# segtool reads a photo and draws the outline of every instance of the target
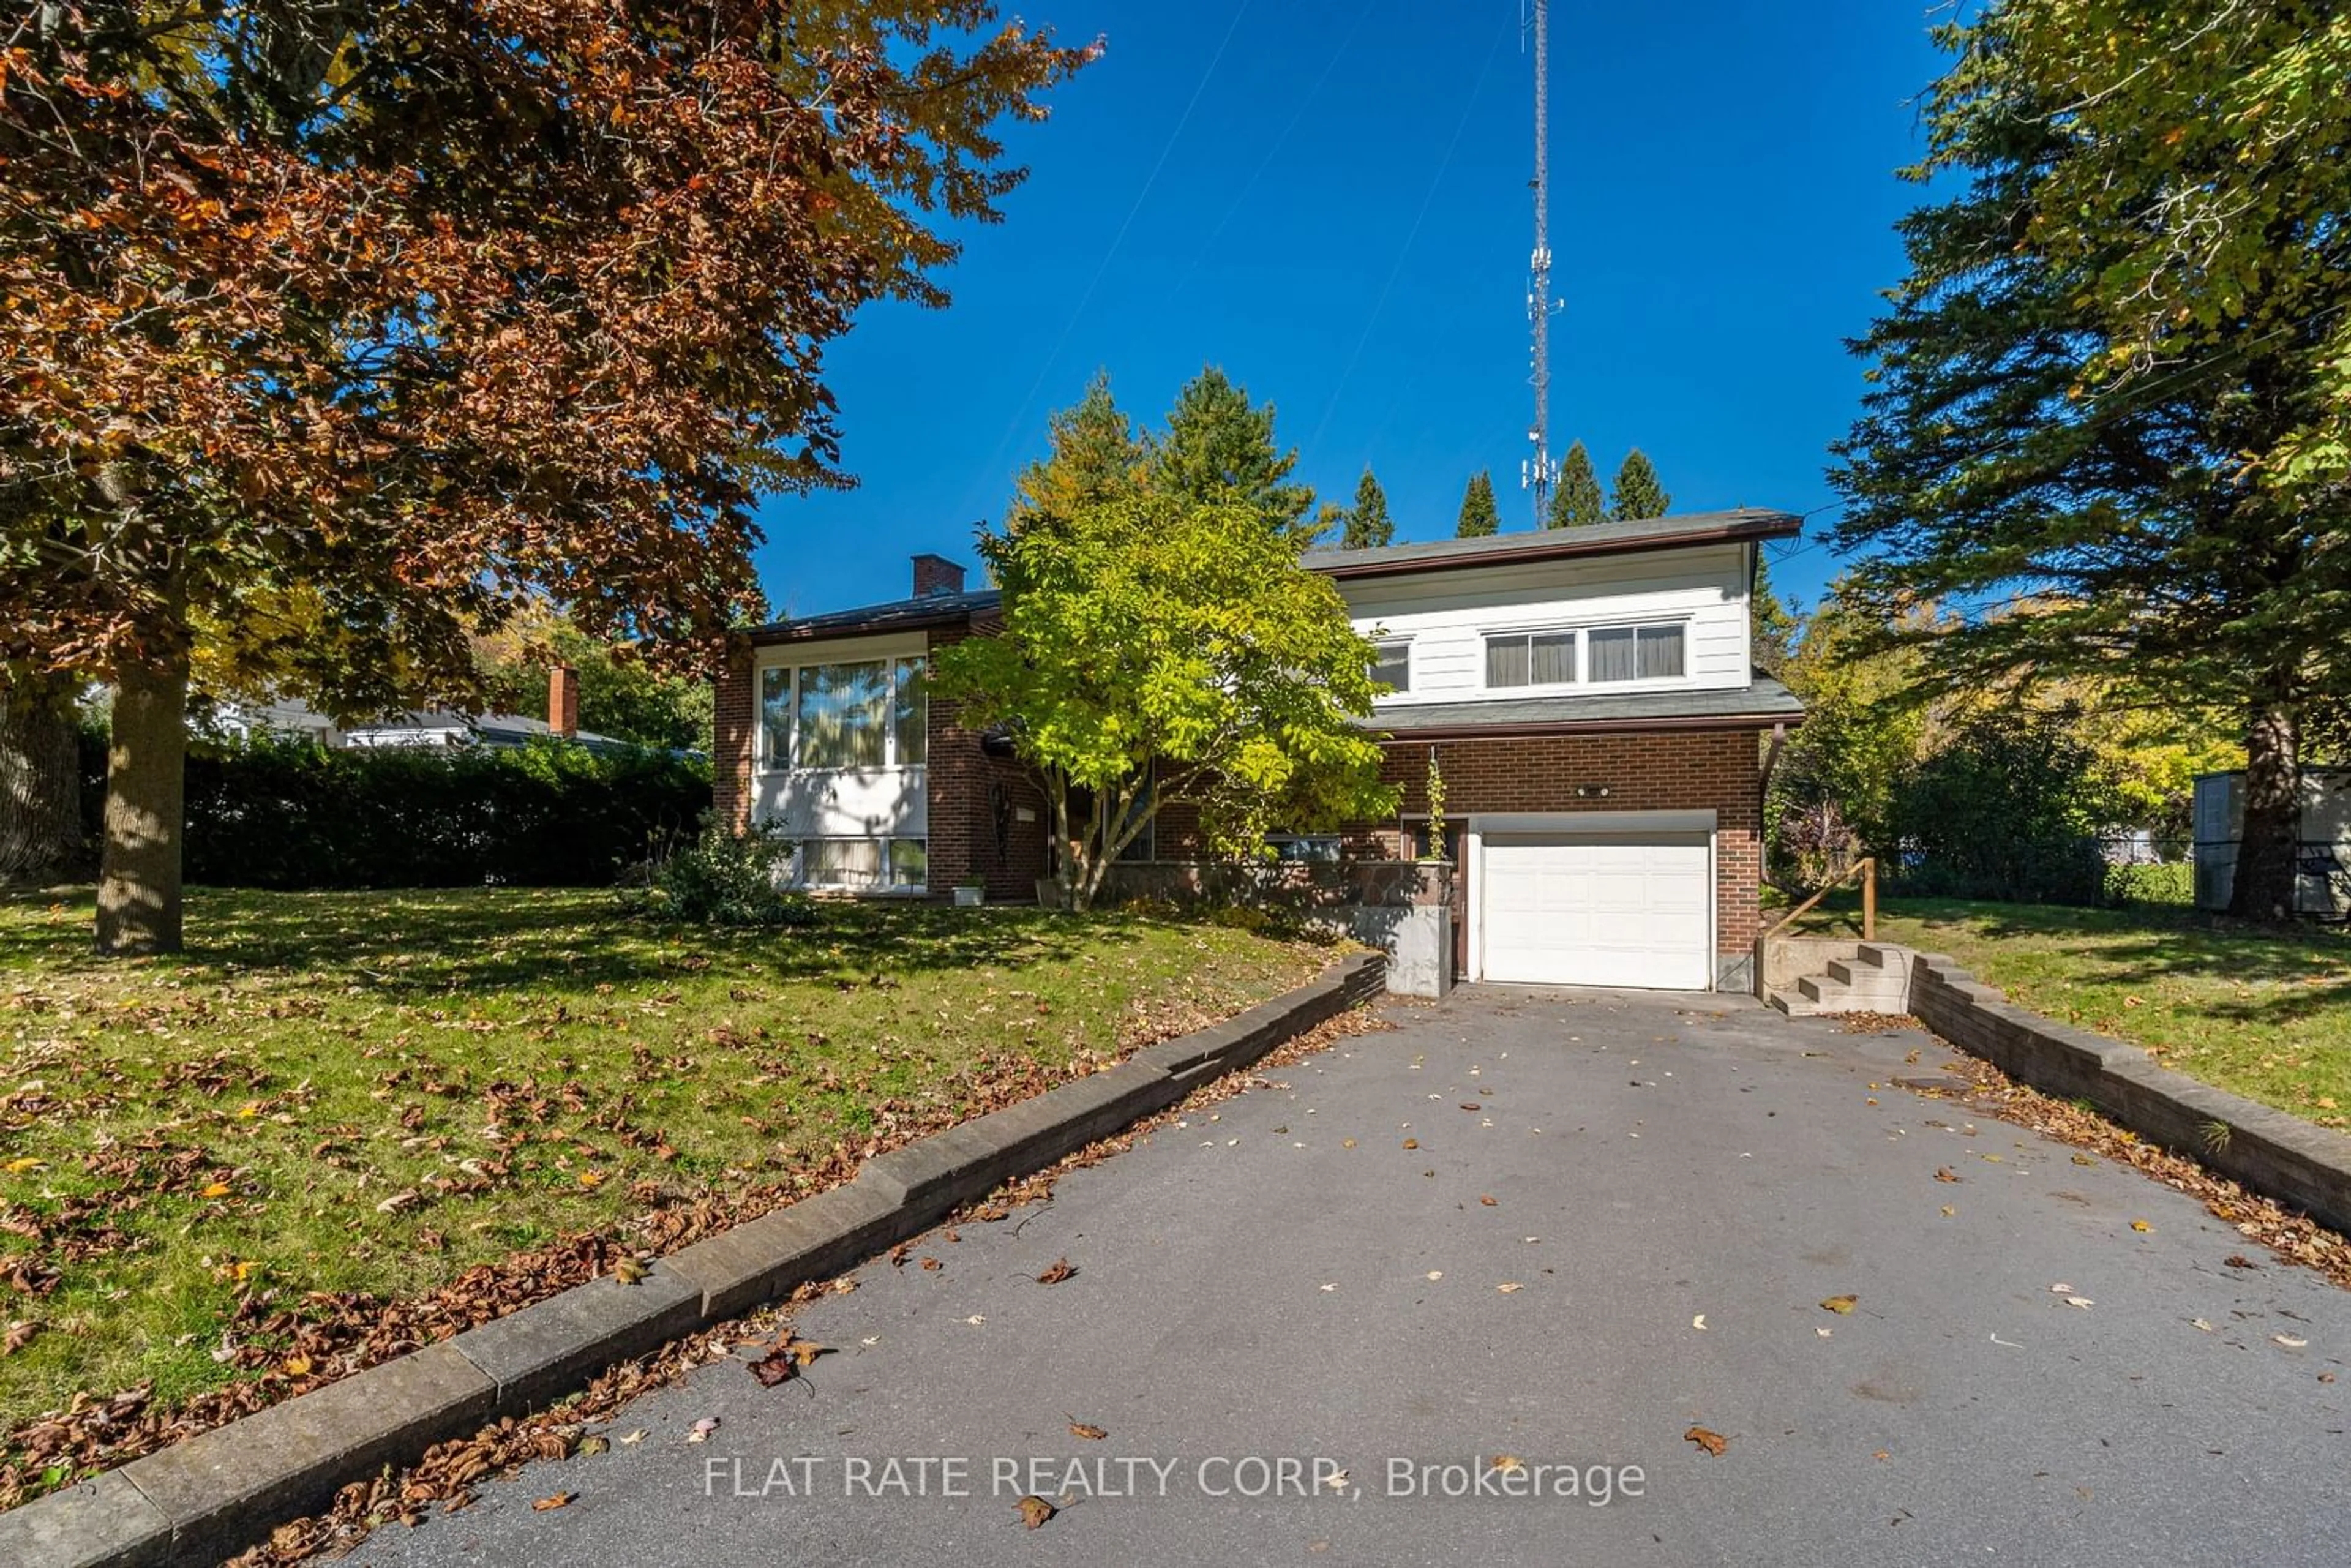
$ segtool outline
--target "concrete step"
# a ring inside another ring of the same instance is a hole
[[[1878,1000],[1900,1000],[1907,992],[1907,978],[1903,975],[1855,961],[1833,960],[1826,967],[1828,976],[1856,994],[1866,994]]]
[[[1856,984],[1836,975],[1802,976],[1789,997],[1791,1016],[1795,1016],[1792,1004],[1802,1002],[1806,1014],[1838,1014],[1858,1012],[1898,1012],[1904,1009],[1905,988],[1882,979],[1865,978]]]
[[[1797,982],[1797,992],[1807,999],[1816,1003],[1834,1006],[1845,1004],[1852,997],[1853,989],[1845,981],[1827,975],[1800,977]]]

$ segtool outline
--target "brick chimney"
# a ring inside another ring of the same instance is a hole
[[[548,723],[552,732],[560,737],[570,738],[576,737],[579,727],[579,678],[575,669],[568,665],[558,664],[551,667],[549,673]]]
[[[925,553],[913,556],[914,593],[916,598],[959,594],[965,591],[966,568],[939,555]]]

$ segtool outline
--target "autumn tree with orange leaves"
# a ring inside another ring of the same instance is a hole
[[[256,661],[335,709],[463,697],[475,676],[467,640],[533,602],[559,607],[592,635],[637,638],[657,661],[706,660],[718,635],[760,608],[749,559],[758,497],[844,483],[823,351],[870,300],[945,301],[932,275],[957,254],[945,220],[987,220],[1019,179],[993,128],[1044,116],[1039,95],[1091,58],[973,0],[48,0],[0,29],[0,683],[78,673],[115,687],[97,930],[101,953],[172,951],[181,942],[178,837],[191,651]]]

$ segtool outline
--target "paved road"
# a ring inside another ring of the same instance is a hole
[[[1395,1031],[1364,1037],[1061,1185],[1052,1203],[914,1247],[944,1268],[869,1266],[861,1289],[807,1310],[801,1332],[839,1347],[799,1385],[767,1391],[734,1364],[638,1402],[611,1430],[649,1429],[647,1439],[492,1487],[469,1512],[372,1536],[353,1560],[390,1567],[630,1564],[1271,1563],[2338,1563],[2351,1382],[2322,1382],[2351,1349],[2351,1297],[2260,1251],[2250,1271],[2224,1266],[2245,1244],[2191,1201],[2133,1173],[1892,1086],[1921,1037],[1860,1038],[1740,1003],[1480,988],[1437,1006],[1394,1008]],[[1024,1491],[1074,1494],[1061,1517],[1026,1531],[1014,1501]],[[1475,1470],[1553,1495],[1444,1497]],[[580,1494],[564,1511],[533,1514],[529,1500],[559,1489]],[[1694,1424],[1729,1438],[1719,1458],[1684,1439]],[[1076,1277],[1048,1288],[1031,1277],[1065,1255]],[[1066,1416],[1108,1429],[1098,1442],[1072,1437]],[[704,1416],[723,1423],[705,1445],[684,1440]]]

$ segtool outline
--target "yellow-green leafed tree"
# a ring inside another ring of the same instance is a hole
[[[1322,829],[1391,813],[1396,794],[1379,781],[1381,748],[1355,722],[1372,712],[1374,645],[1356,633],[1335,587],[1301,564],[1309,532],[1290,527],[1289,497],[1224,486],[1208,494],[1158,469],[1139,484],[1081,485],[1054,466],[1100,468],[1101,443],[1078,437],[1124,429],[1098,407],[1087,420],[1057,419],[1054,457],[1024,476],[1009,528],[980,538],[979,550],[1004,593],[1001,632],[960,643],[935,656],[933,691],[962,704],[961,722],[969,727],[1004,727],[1049,801],[1063,904],[1081,911],[1093,904],[1112,865],[1170,800],[1196,804],[1210,849],[1231,856],[1259,852],[1273,828]]]

